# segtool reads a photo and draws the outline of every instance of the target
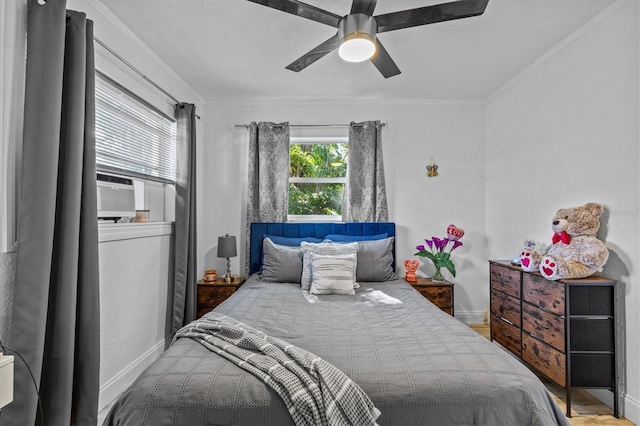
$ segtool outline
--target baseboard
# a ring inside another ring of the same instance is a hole
[[[623,395],[620,399],[620,414],[635,424],[640,424],[640,402],[628,396]],[[613,407],[613,393],[610,391],[602,389],[589,389],[588,392],[607,406]]]
[[[129,387],[145,368],[149,366],[154,361],[164,352],[166,345],[165,339],[155,345],[118,374],[100,387],[98,406],[98,411],[102,410],[114,400],[125,390]]]
[[[457,319],[466,324],[486,324],[485,315],[485,311],[469,311],[463,312],[455,311],[454,315],[456,319]]]

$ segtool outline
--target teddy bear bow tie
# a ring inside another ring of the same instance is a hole
[[[552,242],[554,244],[560,242],[561,242],[566,245],[570,243],[571,239],[571,236],[565,231],[560,232],[562,233],[556,233],[553,235]]]

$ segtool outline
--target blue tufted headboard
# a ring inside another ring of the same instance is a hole
[[[385,233],[390,237],[395,237],[395,223],[386,222],[358,223],[352,223],[251,223],[250,250],[250,274],[256,273],[261,269],[262,253],[262,241],[264,235],[270,235],[288,237],[315,237],[321,239],[330,234],[339,234],[355,236],[363,236],[376,235]],[[394,242],[394,262],[392,266],[395,270],[395,239]]]

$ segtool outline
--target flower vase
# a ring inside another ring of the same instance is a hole
[[[435,268],[435,272],[432,277],[432,281],[435,282],[443,282],[444,280],[444,278],[442,274],[439,266],[436,266]]]

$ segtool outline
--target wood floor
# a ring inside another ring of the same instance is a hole
[[[572,418],[568,419],[571,425],[635,425],[632,422],[622,417],[618,419],[612,416],[612,409],[602,403],[585,390],[574,390],[572,393]],[[566,412],[566,402],[564,389],[545,379],[541,378],[563,411]],[[469,326],[488,340],[490,337],[490,330],[488,325],[484,324],[479,324],[475,325]]]

